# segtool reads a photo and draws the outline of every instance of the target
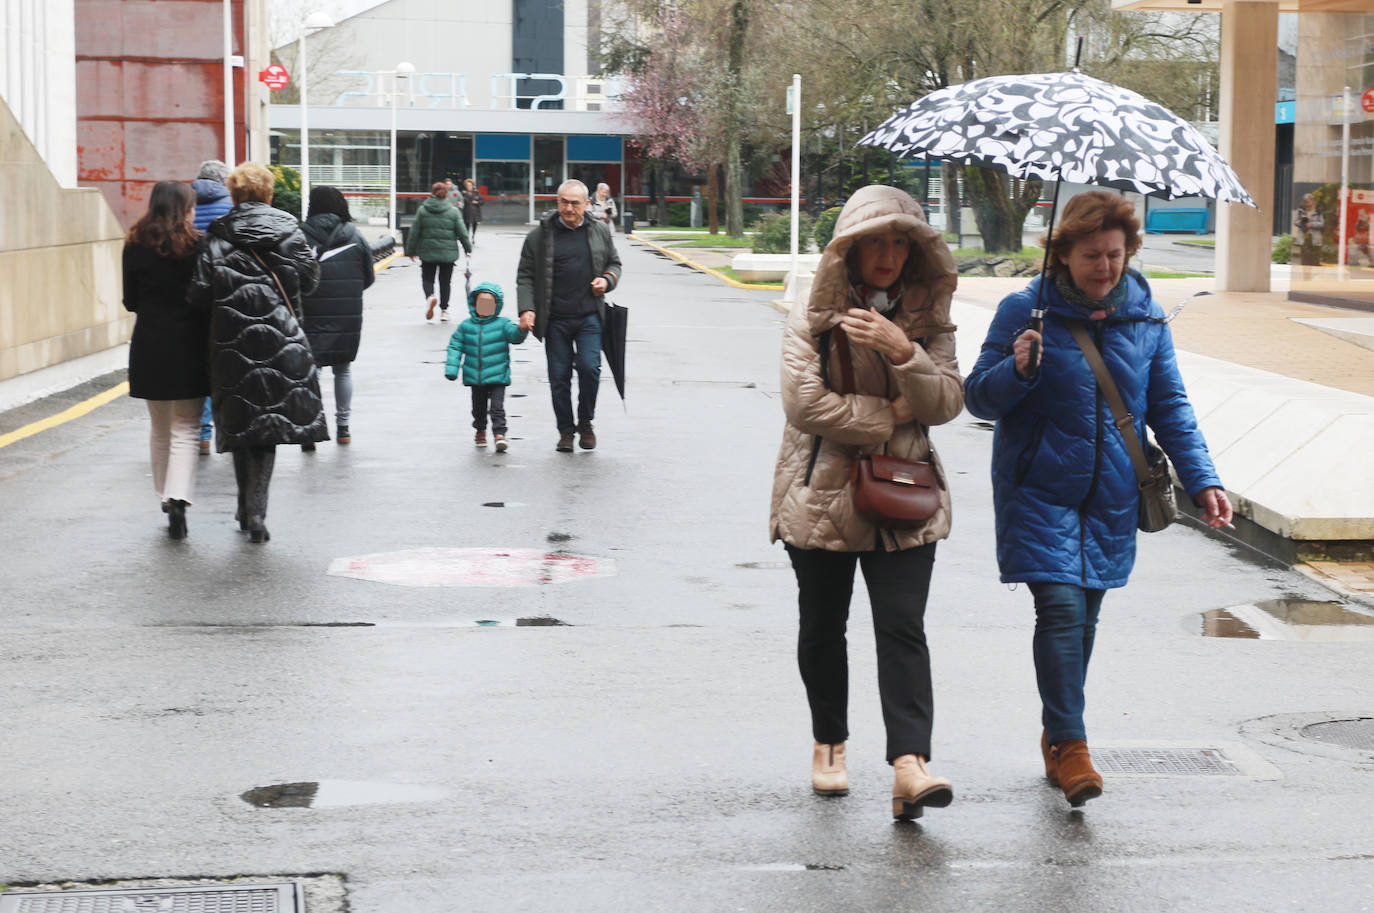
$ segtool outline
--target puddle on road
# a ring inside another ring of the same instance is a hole
[[[492,501],[490,502],[485,502],[480,506],[494,508],[520,508],[526,506],[523,502]]]
[[[1280,640],[1299,640],[1311,642],[1341,642],[1374,641],[1374,615],[1354,610],[1341,602],[1283,598],[1202,612],[1202,635],[1210,637]]]
[[[473,623],[479,626],[500,626],[504,625],[541,627],[548,626],[572,626],[568,623],[549,616],[533,616],[516,618],[512,620],[497,620],[487,619],[477,620]]]
[[[791,569],[791,562],[777,561],[756,561],[738,563],[734,566],[744,569]]]
[[[845,871],[848,867],[842,864],[800,863],[761,863],[763,864],[747,865],[741,867],[744,871],[765,872],[793,872],[816,871]]]
[[[259,808],[320,808],[426,802],[442,799],[445,795],[441,790],[418,786],[359,781],[323,780],[322,781],[288,783],[257,787],[242,793],[240,797],[247,803]]]

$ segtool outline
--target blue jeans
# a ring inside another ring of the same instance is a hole
[[[202,413],[200,431],[200,441],[210,441],[212,438],[213,429],[212,400],[208,395],[205,399]]]
[[[1057,583],[1029,583],[1036,609],[1036,625],[1033,640],[1033,652],[1038,687],[1042,702],[1042,720],[1050,744],[1071,740],[1086,740],[1083,718],[1085,704],[1084,687],[1104,590]]]
[[[351,371],[351,362],[330,366],[333,378],[336,425],[341,428],[345,428],[349,426],[351,415],[351,402],[353,391],[353,381]]]
[[[553,407],[559,433],[572,433],[581,423],[590,423],[594,418],[600,376],[602,327],[599,314],[593,313],[582,317],[554,317],[549,320],[544,341]],[[571,399],[571,379],[575,367],[578,378],[577,419],[574,423]]]

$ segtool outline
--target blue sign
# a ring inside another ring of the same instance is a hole
[[[475,147],[475,159],[482,160],[530,161],[533,140],[529,134],[477,134],[474,139]]]
[[[1295,123],[1296,111],[1296,101],[1283,101],[1276,103],[1275,114],[1275,125]]]
[[[620,162],[622,158],[622,141],[620,136],[567,136],[567,161],[572,162]]]

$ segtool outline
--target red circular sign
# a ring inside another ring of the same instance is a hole
[[[289,74],[284,66],[274,63],[259,72],[258,77],[269,89],[275,91],[285,88],[290,82]]]
[[[1374,87],[1365,91],[1361,97],[1361,105],[1364,111],[1374,113]]]

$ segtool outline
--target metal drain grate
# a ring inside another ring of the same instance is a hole
[[[114,890],[83,890],[0,894],[0,913],[298,913],[304,909],[298,885],[291,883],[278,884],[210,885],[158,888],[129,888]]]
[[[1101,773],[1122,775],[1195,776],[1245,776],[1244,772],[1220,750],[1213,748],[1191,749],[1163,748],[1119,749],[1092,749],[1092,761]]]
[[[1362,750],[1374,750],[1374,717],[1314,723],[1303,727],[1299,731],[1303,737],[1327,744]]]

